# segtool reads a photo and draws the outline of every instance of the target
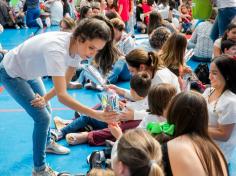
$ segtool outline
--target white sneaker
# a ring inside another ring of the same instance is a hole
[[[37,18],[36,21],[40,28],[43,28],[43,24],[41,18]]]
[[[50,27],[51,25],[51,21],[49,17],[46,17],[45,22],[47,27]]]
[[[34,170],[33,169],[32,176],[57,176],[58,174],[58,172],[52,170],[50,167],[46,166],[46,168],[44,170],[37,172]]]
[[[70,153],[70,149],[67,148],[61,145],[60,145],[54,141],[52,141],[47,145],[46,149],[46,153],[61,154],[68,154]]]

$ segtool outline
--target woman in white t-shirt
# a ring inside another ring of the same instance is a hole
[[[158,58],[157,53],[153,52],[148,52],[142,49],[134,49],[128,54],[127,54],[125,58],[128,65],[128,68],[131,74],[134,75],[138,73],[138,72],[145,71],[149,73],[152,79],[151,86],[156,85],[162,83],[168,83],[174,86],[179,94],[180,90],[180,87],[177,76],[164,66],[163,65],[162,61]],[[143,118],[147,113],[142,110],[138,111],[134,111],[128,108],[127,107],[125,112],[120,113],[119,118],[124,121],[127,120],[142,120]],[[125,96],[132,100],[133,98],[127,91]]]
[[[209,76],[211,83],[212,87],[206,90],[203,94],[207,101],[208,106],[209,120],[209,133],[211,137],[212,137],[222,150],[229,164],[231,154],[232,154],[233,150],[236,146],[236,125],[235,127],[236,119],[236,83],[235,85],[236,79],[235,71],[236,69],[236,60],[229,57],[225,55],[221,55],[223,56],[216,57],[213,61],[210,66],[210,76]]]
[[[221,36],[223,37],[218,39],[214,42],[213,53],[213,58],[216,57],[220,56],[222,54],[221,47],[222,41],[229,39],[235,41],[236,41],[236,25],[235,23],[231,23],[227,28],[223,36]]]
[[[161,83],[168,83],[174,85],[178,93],[180,90],[178,79],[177,76],[173,73],[167,68],[164,65],[161,59],[159,59],[159,58],[155,52],[148,52],[142,49],[134,49],[128,54],[127,54],[125,58],[128,65],[129,70],[131,74],[135,74],[138,72],[142,71],[146,71],[151,75],[152,79],[152,85],[158,84]]]
[[[52,169],[46,165],[45,158],[45,147],[47,143],[46,151],[61,154],[69,153],[69,150],[60,146],[54,142],[50,141],[49,130],[50,117],[51,117],[50,111],[47,106],[47,103],[52,97],[57,96],[59,101],[70,108],[81,113],[100,120],[107,121],[115,116],[115,112],[105,112],[94,110],[83,105],[71,97],[66,90],[66,86],[74,74],[75,71],[81,60],[93,57],[97,54],[101,57],[109,57],[109,52],[113,47],[112,40],[113,42],[114,32],[110,22],[101,17],[94,17],[94,18],[82,20],[72,34],[64,32],[50,32],[38,35],[26,41],[6,54],[0,66],[0,81],[9,93],[26,111],[34,120],[33,145],[33,153],[34,169],[32,175],[36,176],[41,175],[56,175]],[[46,94],[44,86],[40,78],[43,76],[51,76],[55,87]]]

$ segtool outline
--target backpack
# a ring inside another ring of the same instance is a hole
[[[210,84],[209,75],[209,71],[208,64],[206,63],[200,63],[195,70],[196,71],[194,71],[199,80],[204,84]]]

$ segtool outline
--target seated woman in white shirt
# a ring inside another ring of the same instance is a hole
[[[236,68],[236,60],[225,55],[221,55],[223,56],[216,57],[212,62],[210,66],[210,76],[209,76],[211,83],[211,88],[206,89],[206,90],[203,94],[207,101],[208,106],[209,120],[209,134],[216,142],[220,147],[224,153],[226,157],[228,164],[233,150],[236,146],[236,129],[235,125],[236,121],[236,83],[235,85],[236,80],[236,76],[235,72]]]

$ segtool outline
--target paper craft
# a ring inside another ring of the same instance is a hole
[[[98,82],[95,82],[103,86],[104,85],[108,82],[107,81],[102,75],[94,66],[90,65],[84,65],[83,67],[85,71],[86,71]]]
[[[119,95],[114,92],[110,91],[109,91],[107,92],[106,92],[99,94],[98,95],[99,98],[102,106],[102,109],[105,109],[109,111],[113,111],[120,112],[119,101]]]

